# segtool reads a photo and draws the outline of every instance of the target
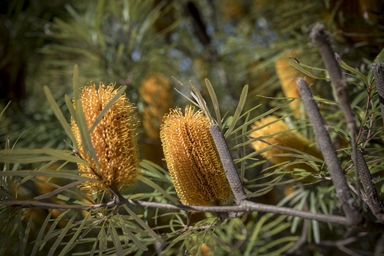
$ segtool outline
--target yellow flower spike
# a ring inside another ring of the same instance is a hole
[[[115,189],[132,184],[137,178],[139,174],[139,152],[136,137],[137,136],[136,129],[139,124],[135,116],[135,107],[129,101],[124,94],[117,99],[97,125],[90,135],[100,166],[99,174],[105,183],[89,182],[85,182],[81,186],[87,189],[98,190],[106,190],[105,184],[110,186]],[[96,85],[93,83],[81,89],[80,98],[88,128],[89,129],[103,109],[119,90],[114,90],[114,85],[105,86],[101,82],[96,90]],[[89,164],[93,170],[98,171],[95,162],[84,154],[79,128],[73,118],[71,120],[72,130],[76,138],[79,148],[78,150],[80,154]],[[92,178],[97,179],[90,168],[84,165],[78,164],[79,171],[86,172],[80,175]]]
[[[144,143],[141,144],[141,148],[144,158],[161,166],[164,164],[163,159],[164,157],[162,147],[160,141],[160,127],[164,114],[166,114],[172,106],[172,92],[169,80],[161,73],[154,73],[145,79],[141,84],[139,91],[140,98],[144,101],[145,105],[143,113],[141,117],[142,119],[142,125],[145,132],[142,138]]]
[[[296,82],[298,78],[302,78],[306,80],[307,84],[313,83],[313,79],[310,77],[305,77],[305,75],[298,70],[293,67],[289,64],[288,57],[292,57],[296,56],[299,52],[298,50],[287,50],[285,54],[278,58],[275,62],[275,69],[281,83],[282,89],[286,97],[297,97],[302,98],[298,90]],[[299,100],[295,100],[289,104],[292,110],[296,113],[301,113]]]
[[[204,206],[222,204],[229,199],[232,193],[228,182],[217,150],[209,130],[210,123],[201,110],[194,113],[194,108],[188,106],[185,110],[184,116],[180,108],[172,110],[164,119],[164,123],[161,128],[161,139],[166,160],[172,180],[181,201],[185,205],[200,205]]]
[[[275,144],[279,146],[292,148],[306,153],[320,159],[323,159],[322,154],[317,150],[315,146],[311,146],[307,138],[300,134],[296,131],[288,131],[270,138],[263,139],[271,144]],[[294,152],[274,147],[272,149],[260,154],[274,164],[277,164],[285,162],[294,160],[296,157],[282,156],[274,156],[277,154],[296,154]],[[288,130],[290,129],[284,121],[280,120],[277,122],[255,131],[250,134],[251,137],[255,138],[276,133],[282,131]],[[300,163],[288,166],[284,169],[287,171],[294,171],[295,168],[299,168],[314,173],[318,173],[313,168],[306,164]],[[267,117],[255,122],[255,127],[262,126],[278,119],[277,117],[273,116],[269,116]],[[269,145],[261,141],[256,141],[252,143],[252,147],[256,150],[260,150],[265,148],[269,146]],[[306,181],[312,181],[307,179]]]

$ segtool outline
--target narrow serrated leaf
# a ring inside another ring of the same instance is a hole
[[[205,80],[206,86],[207,88],[213,104],[216,116],[216,120],[221,131],[222,131],[221,115],[220,112],[219,102],[218,102],[216,94],[214,89],[210,81],[206,78]]]
[[[59,121],[63,127],[67,134],[70,138],[74,145],[75,143],[76,145],[76,140],[74,135],[68,123],[63,114],[52,95],[49,88],[46,86],[44,86],[44,92],[47,98],[56,117]]]
[[[161,238],[147,225],[130,209],[129,208],[128,206],[124,205],[123,206],[126,210],[140,225],[141,226],[146,230],[147,230],[150,235],[154,238],[161,243],[163,242]]]
[[[83,220],[81,224],[74,235],[73,235],[71,239],[61,251],[59,255],[60,256],[66,255],[64,254],[67,253],[68,249],[70,249],[71,246],[75,241],[79,235],[87,221],[88,218],[90,214],[90,211]]]
[[[248,93],[248,85],[245,85],[242,91],[239,102],[234,114],[232,122],[225,134],[225,138],[226,138],[232,133],[235,126],[239,119],[241,113],[245,104],[247,95]],[[235,130],[239,130],[241,129],[237,129]]]
[[[42,242],[42,240],[41,240],[43,236],[45,228],[47,227],[47,225],[49,222],[52,212],[51,210],[48,215],[47,215],[43,224],[40,228],[40,230],[36,239],[35,242],[31,255],[31,256],[35,256],[36,253],[39,246]]]
[[[56,250],[57,248],[60,244],[62,240],[67,233],[76,217],[78,212],[77,211],[69,221],[66,226],[61,232],[52,246],[49,251],[48,256],[52,256]]]
[[[172,203],[177,204],[177,205],[180,204],[176,198],[171,196],[167,192],[154,182],[151,180],[143,176],[139,179],[144,183],[156,190],[163,194],[165,198],[169,199]]]
[[[112,241],[114,245],[115,251],[116,249],[116,254],[119,256],[124,256],[123,250],[121,244],[120,239],[114,226],[114,225],[110,224],[112,225],[109,226],[111,235]]]
[[[24,254],[30,231],[33,217],[33,210],[31,210],[30,216],[28,222],[27,227],[25,231],[25,234],[22,240],[22,243],[19,249],[20,249],[20,256],[24,255]]]
[[[264,223],[267,219],[267,218],[264,214],[257,223],[255,228],[248,242],[245,253],[244,254],[245,256],[249,256],[254,246],[256,240],[258,236],[260,230]]]
[[[51,237],[51,235],[53,231],[58,223],[70,210],[69,208],[68,210],[60,214],[55,220],[52,224],[46,235],[44,239],[41,243],[41,245],[39,249],[39,251],[41,251],[43,247],[44,247],[46,243]]]
[[[110,100],[97,117],[96,119],[89,130],[89,133],[92,133],[94,129],[100,121],[110,108],[119,98],[125,91],[127,87],[128,86],[123,86],[123,87],[119,89],[119,90],[114,97]]]

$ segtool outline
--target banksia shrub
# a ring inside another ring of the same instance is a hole
[[[220,205],[230,198],[231,194],[231,189],[228,182],[217,150],[209,130],[210,123],[201,111],[194,112],[194,108],[190,107],[186,107],[184,116],[180,108],[172,110],[164,119],[164,123],[161,128],[161,139],[166,160],[172,180],[181,201],[185,205],[200,205],[204,206],[211,205]]]
[[[72,125],[72,130],[76,138],[79,147],[78,152],[87,163],[92,167],[90,168],[82,164],[78,164],[79,171],[87,173],[80,174],[97,180],[91,168],[96,172],[101,176],[106,185],[110,186],[116,190],[123,186],[131,185],[135,180],[139,173],[138,167],[140,162],[139,157],[139,152],[136,139],[137,134],[136,129],[139,124],[135,117],[135,107],[129,101],[124,94],[117,99],[97,125],[90,135],[100,166],[100,170],[97,170],[95,162],[89,155],[84,154],[83,145],[79,129],[74,119],[71,119]],[[116,94],[118,90],[114,90],[113,85],[106,86],[100,83],[97,90],[94,83],[82,89],[80,97],[88,129],[92,126],[97,117],[103,109]],[[106,190],[104,183],[91,182],[82,183],[83,188],[89,189]]]
[[[295,131],[288,131],[263,140],[271,144],[276,144],[276,146],[289,147],[306,153],[319,159],[323,159],[322,154],[317,150],[315,146],[310,144],[309,140],[302,135]],[[285,163],[283,162],[293,161],[296,157],[286,156],[277,156],[277,154],[297,154],[297,153],[287,150],[275,147],[272,147],[272,149],[260,154],[274,164]],[[280,120],[276,122],[258,130],[251,132],[251,137],[255,138],[272,134],[290,129],[284,121]],[[303,169],[309,172],[317,173],[313,168],[306,164],[302,163],[298,163],[296,164],[290,165],[285,168],[286,171],[294,171],[294,168],[298,168]],[[269,116],[256,122],[254,128],[262,126],[269,123],[277,120],[278,118],[273,116]],[[262,150],[270,145],[261,141],[256,141],[252,143],[252,147],[256,150]]]
[[[307,84],[313,83],[313,79],[309,77],[304,77],[304,74],[290,65],[288,61],[288,57],[293,57],[300,52],[297,50],[287,50],[285,54],[278,58],[275,62],[275,66],[276,72],[281,83],[282,88],[283,92],[286,97],[295,97],[302,98],[298,90],[296,82],[298,78],[302,78],[306,80]],[[296,113],[300,113],[300,104],[299,100],[294,100],[290,105],[291,109]]]

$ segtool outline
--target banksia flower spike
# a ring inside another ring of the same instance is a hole
[[[91,168],[81,164],[78,164],[79,171],[85,172],[81,175],[96,179],[98,178],[92,171],[98,172],[105,183],[90,182],[82,183],[83,188],[95,190],[105,190],[107,185],[112,187],[115,191],[124,186],[130,185],[135,181],[139,174],[138,166],[140,162],[139,157],[139,152],[136,139],[136,128],[139,124],[135,117],[135,108],[123,94],[119,97],[105,114],[90,135],[92,143],[95,149],[96,155],[100,165],[100,170],[97,170],[96,164],[94,160],[84,154],[83,145],[79,129],[74,119],[72,117],[72,130],[76,138],[79,149],[78,151],[82,158],[90,164]],[[94,83],[83,88],[80,95],[81,102],[88,128],[89,129],[103,109],[119,90],[114,90],[113,85],[106,86],[100,83],[97,90]]]
[[[165,113],[167,113],[172,106],[172,92],[169,80],[165,76],[160,73],[155,73],[143,81],[139,89],[139,93],[140,97],[146,104],[144,108],[143,121],[143,127],[145,130],[147,136],[152,139],[160,139],[159,126],[153,121],[156,120],[157,124],[161,124],[162,119]]]
[[[144,143],[141,144],[141,148],[144,155],[144,158],[161,166],[163,163],[162,159],[164,158],[162,147],[160,141],[160,125],[164,116],[172,106],[172,92],[169,80],[165,76],[160,73],[154,73],[143,81],[139,89],[140,98],[145,102],[144,110],[142,116],[142,125],[145,131],[142,138]]]
[[[282,88],[283,92],[286,97],[296,97],[301,98],[300,94],[298,90],[296,82],[298,78],[302,77],[303,79],[304,74],[290,65],[288,61],[288,57],[296,56],[299,52],[298,50],[288,50],[285,54],[278,58],[275,62],[275,69],[281,83]],[[291,108],[294,112],[299,114],[301,112],[300,108],[300,104],[299,100],[295,100],[289,104]],[[306,82],[309,84],[313,82],[313,79],[309,77],[305,77]]]
[[[172,110],[164,119],[164,123],[161,128],[161,139],[166,160],[172,180],[181,201],[185,205],[199,205],[203,206],[214,205],[220,205],[230,198],[231,194],[231,189],[227,180],[219,155],[212,137],[209,130],[210,125],[209,121],[201,111],[194,112],[194,108],[190,107],[186,107],[184,116],[180,108]]]
[[[315,146],[311,146],[307,138],[300,134],[296,131],[289,131],[277,135],[273,137],[263,139],[267,142],[271,144],[276,144],[276,146],[289,147],[306,153],[319,159],[323,159],[321,153],[317,150]],[[278,154],[297,154],[297,153],[287,150],[275,147],[272,147],[272,149],[260,154],[274,164],[277,164],[294,160],[296,157],[284,156],[275,156]],[[258,130],[251,132],[251,137],[255,138],[272,134],[290,129],[284,121],[280,120],[276,122]],[[308,165],[303,163],[298,163],[296,164],[290,165],[285,168],[286,171],[294,171],[295,168],[305,169],[306,171],[316,173],[314,169]],[[255,128],[269,123],[277,120],[278,118],[273,116],[269,116],[264,118],[259,121],[255,122]],[[269,145],[261,141],[256,141],[252,143],[252,147],[256,150],[260,150],[265,148],[269,146]]]

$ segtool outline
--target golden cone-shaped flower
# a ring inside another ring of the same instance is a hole
[[[97,125],[90,135],[100,166],[98,171],[94,160],[84,154],[83,145],[79,129],[73,118],[71,119],[72,123],[72,130],[76,138],[79,147],[78,152],[101,177],[105,183],[115,189],[132,184],[138,176],[139,172],[138,167],[140,162],[139,157],[139,152],[136,139],[137,134],[136,129],[139,124],[135,116],[135,107],[129,101],[124,94],[117,99]],[[92,84],[82,88],[80,98],[88,128],[90,128],[100,113],[108,103],[116,94],[118,90],[114,90],[113,85],[106,86],[100,83],[98,90],[93,82]],[[91,182],[82,183],[83,188],[103,190],[107,188],[103,183]],[[97,177],[90,168],[82,164],[78,164],[79,171],[86,172],[81,175],[96,179]]]
[[[288,131],[270,138],[263,139],[264,141],[280,146],[292,148],[309,154],[319,159],[323,159],[322,154],[317,150],[315,146],[311,145],[308,139],[303,136],[296,131]],[[274,156],[280,154],[295,154],[297,153],[288,150],[272,147],[272,149],[260,154],[274,164],[277,164],[285,162],[294,160],[296,157],[284,156]],[[251,137],[255,138],[272,134],[290,129],[284,121],[280,120],[275,123],[269,125],[261,129],[255,131],[251,133]],[[302,163],[298,163],[286,167],[285,170],[288,171],[294,171],[295,168],[303,169],[309,172],[317,173],[313,168],[306,164]],[[256,122],[254,128],[264,125],[277,120],[278,118],[274,116],[269,116]],[[265,148],[269,146],[269,145],[261,141],[256,141],[252,143],[252,147],[256,150],[260,150]]]
[[[231,197],[231,189],[228,182],[217,150],[209,130],[210,123],[201,111],[194,112],[194,108],[190,107],[186,107],[184,116],[180,108],[172,110],[164,119],[164,123],[161,128],[161,139],[165,156],[170,174],[174,185],[183,205],[200,205],[204,206],[222,204]]]
[[[144,110],[142,116],[142,125],[145,132],[143,136],[143,143],[141,144],[141,148],[144,158],[161,166],[164,164],[163,159],[164,157],[162,147],[160,141],[160,125],[163,117],[169,110],[172,106],[172,92],[169,80],[165,76],[160,73],[154,73],[143,81],[139,89],[140,98],[145,102]]]
[[[296,82],[300,77],[306,80],[307,84],[313,83],[313,78],[307,77],[301,72],[290,65],[288,61],[288,57],[293,57],[300,52],[297,50],[287,50],[285,54],[278,58],[275,62],[275,69],[281,83],[282,89],[286,97],[297,97],[301,98]],[[300,108],[300,104],[299,100],[295,100],[289,104],[291,108],[296,114],[301,112]]]

